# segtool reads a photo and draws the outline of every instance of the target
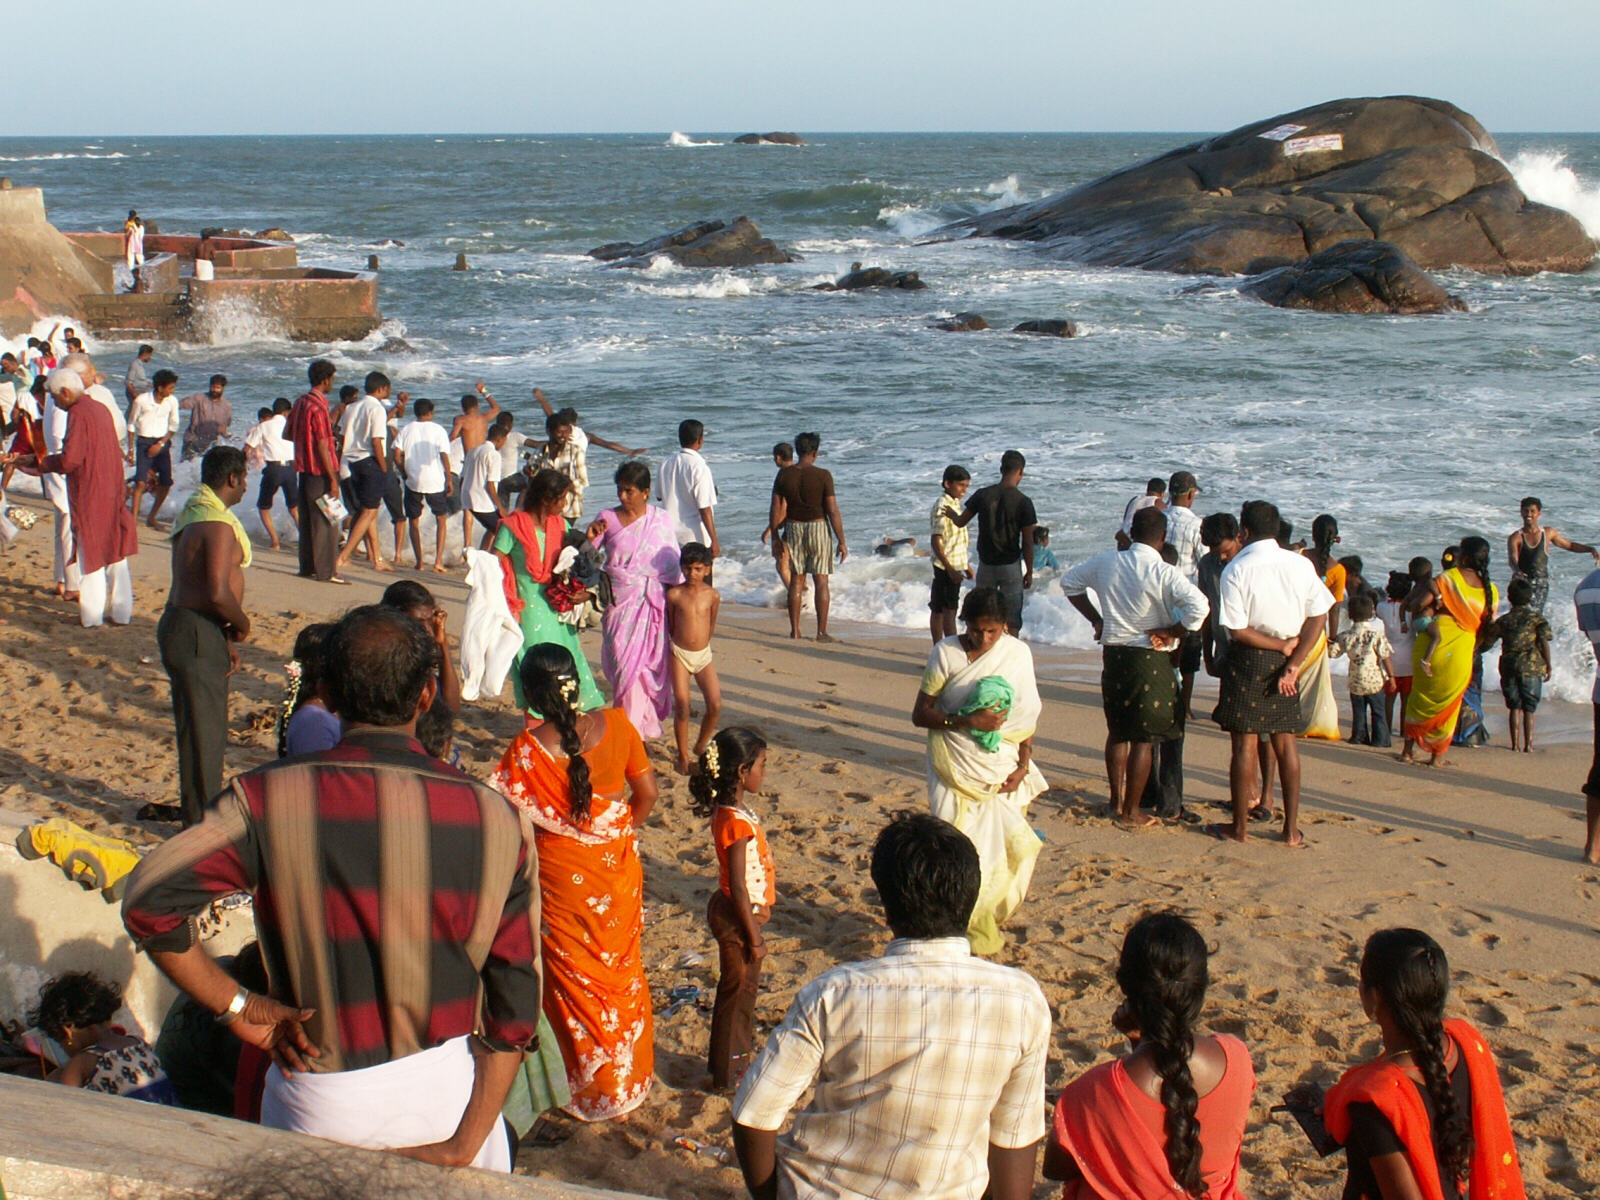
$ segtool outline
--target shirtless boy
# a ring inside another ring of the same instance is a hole
[[[684,545],[679,559],[686,582],[666,589],[666,604],[672,655],[670,665],[674,698],[674,729],[676,745],[676,771],[687,776],[692,758],[697,760],[711,740],[721,708],[720,687],[710,646],[720,605],[720,594],[707,582],[712,570],[712,551],[702,543],[691,542]],[[705,707],[699,735],[691,755],[687,744],[690,713],[690,677],[698,681]]]
[[[472,451],[487,439],[490,422],[496,418],[501,410],[496,400],[489,394],[483,381],[479,379],[474,386],[474,393],[464,394],[461,400],[462,413],[455,418],[449,433],[450,442],[460,440],[463,463]],[[473,515],[463,503],[463,546],[470,546],[472,542]],[[487,410],[482,409],[480,398],[488,404]]]

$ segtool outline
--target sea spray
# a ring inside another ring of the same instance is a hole
[[[1562,209],[1576,216],[1590,235],[1600,239],[1600,183],[1582,178],[1568,162],[1567,153],[1557,150],[1526,150],[1515,154],[1507,164],[1518,184],[1529,198],[1539,203]]]

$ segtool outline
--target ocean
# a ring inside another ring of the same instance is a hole
[[[643,135],[0,140],[0,174],[42,188],[58,228],[114,230],[131,206],[168,232],[282,226],[294,232],[303,264],[358,268],[378,254],[384,327],[362,343],[294,345],[251,312],[217,328],[212,345],[159,346],[155,365],[176,368],[185,394],[216,370],[229,374],[237,436],[274,397],[299,394],[309,357],[327,355],[351,383],[373,368],[449,413],[478,378],[536,432],[535,384],[604,438],[648,448],[652,466],[674,447],[678,420],[700,418],[720,492],[718,584],[730,602],[773,607],[782,601],[759,535],[765,520],[773,443],[813,429],[836,481],[852,555],[833,582],[835,616],[896,629],[926,629],[927,563],[871,553],[883,537],[927,537],[927,514],[946,463],[965,463],[980,484],[996,476],[1001,452],[1016,447],[1028,457],[1025,484],[1064,564],[1109,546],[1126,502],[1152,476],[1190,468],[1201,480],[1200,513],[1270,497],[1302,533],[1322,511],[1339,517],[1343,552],[1362,556],[1369,580],[1474,533],[1491,540],[1496,582],[1507,580],[1503,548],[1525,494],[1543,498],[1547,524],[1580,541],[1600,541],[1600,516],[1588,483],[1600,437],[1599,271],[1516,279],[1443,272],[1468,311],[1443,316],[1386,318],[1279,311],[1237,294],[1235,281],[1071,266],[1028,247],[990,241],[920,244],[942,222],[1059,191],[1193,138],[1182,134],[810,134],[806,147],[732,145],[727,134],[665,132]],[[601,242],[644,239],[699,219],[745,215],[802,261],[734,271],[608,269],[584,255]],[[1501,135],[1506,159],[1531,197],[1568,208],[1600,235],[1600,134]],[[1594,661],[1567,601],[1589,558],[1554,555],[1555,697],[1586,700]],[[1023,634],[1040,647],[1090,648],[1090,631],[1050,579],[1038,582]],[[811,290],[858,262],[921,271],[927,291],[829,294]],[[1002,332],[1024,318],[1070,317],[1081,336],[1061,341]],[[593,450],[588,513],[605,505],[615,455]],[[978,310],[992,330],[957,334],[929,329],[931,318]],[[134,346],[90,340],[105,372],[120,377]],[[379,352],[389,338],[403,338],[411,353]]]

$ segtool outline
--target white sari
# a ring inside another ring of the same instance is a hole
[[[958,637],[947,637],[934,646],[919,690],[935,698],[939,711],[953,716],[967,704],[981,679],[1000,675],[1010,683],[1015,697],[1001,730],[1002,740],[996,752],[987,751],[965,730],[930,730],[928,741],[928,787],[931,812],[962,830],[977,848],[982,868],[982,884],[967,934],[975,953],[994,953],[1004,945],[998,927],[1022,904],[1042,844],[1027,820],[1027,805],[1048,786],[1033,761],[1017,790],[1005,794],[999,789],[1020,763],[1019,745],[1033,736],[1042,708],[1029,649],[1020,640],[1005,634],[990,650],[971,663]]]

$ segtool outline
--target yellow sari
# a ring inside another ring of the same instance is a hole
[[[1491,583],[1486,597],[1484,590],[1467,583],[1459,568],[1451,568],[1438,579],[1443,608],[1434,621],[1431,639],[1419,636],[1413,649],[1413,685],[1405,707],[1404,736],[1432,754],[1442,756],[1451,744],[1465,691],[1471,683],[1478,632],[1486,620],[1492,620],[1500,598]],[[1420,663],[1435,646],[1431,659],[1431,674],[1423,671]]]
[[[1329,664],[1327,635],[1324,631],[1302,665],[1298,677],[1298,695],[1302,719],[1299,737],[1339,741],[1341,737],[1338,706],[1333,689]]]

